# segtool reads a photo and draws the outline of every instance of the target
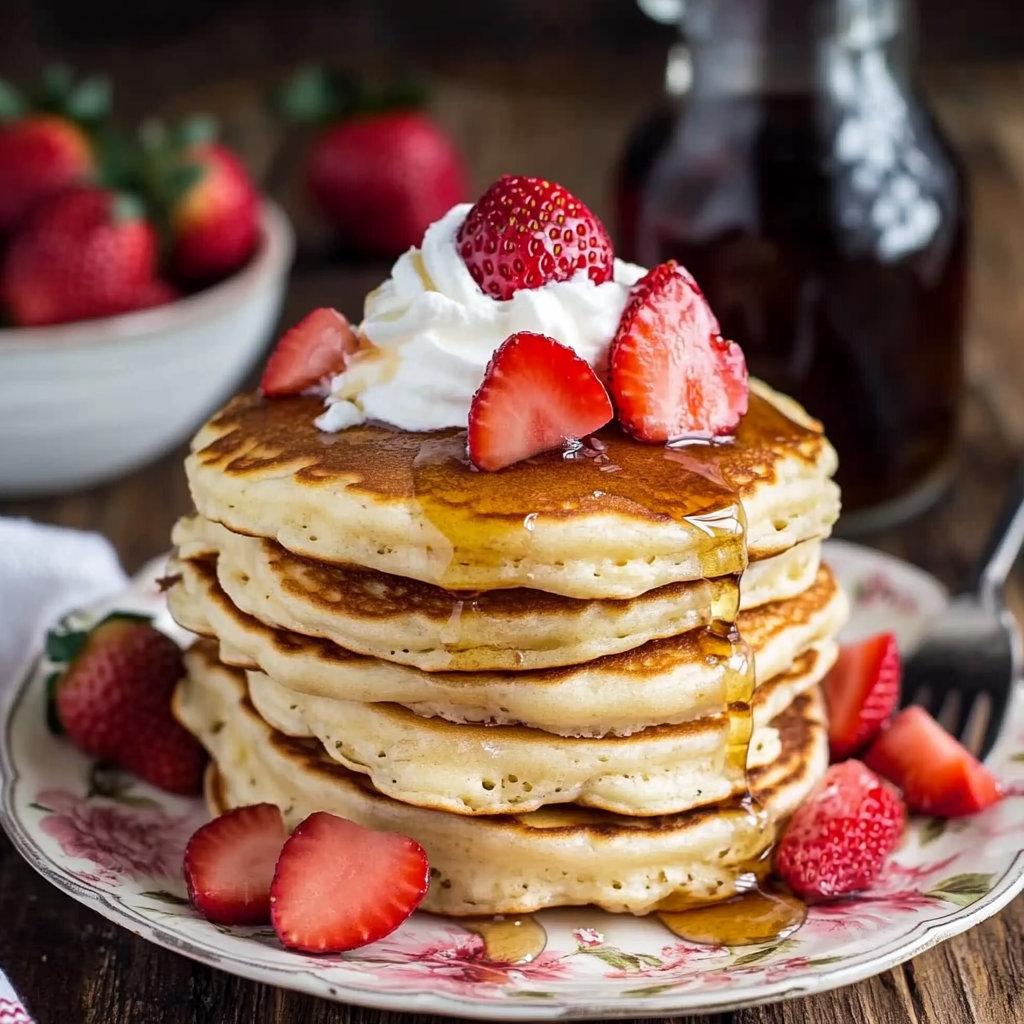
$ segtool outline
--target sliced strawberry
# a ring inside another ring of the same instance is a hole
[[[559,447],[567,440],[586,436],[607,423],[613,417],[613,410],[605,388],[589,364],[569,348],[543,335],[521,332],[508,338],[494,354],[470,407],[468,442],[470,459],[477,468],[490,471],[498,470],[547,450]]]
[[[621,426],[639,440],[660,443],[684,437],[707,437],[731,433],[748,408],[748,380],[744,355],[738,344],[722,339],[718,323],[691,275],[673,260],[653,268],[635,287],[632,299],[623,314],[612,348],[610,369],[612,395]]]
[[[483,292],[499,300],[509,300],[517,290],[538,288],[550,282],[567,280],[584,271],[596,285],[612,279],[614,266],[612,245],[600,220],[580,201],[559,184],[533,177],[505,175],[492,185],[470,209],[456,236],[459,252],[470,273]]]
[[[265,367],[260,386],[266,396],[296,395],[324,379],[344,370],[349,356],[358,349],[358,340],[346,318],[336,310],[328,308],[317,308],[280,338]]]
[[[840,761],[854,754],[872,740],[889,719],[898,704],[901,678],[901,664],[895,636],[890,633],[883,633],[860,642],[843,645],[836,663],[823,684],[829,712],[829,736],[832,761]]]
[[[269,923],[270,917],[270,890],[277,862],[288,835],[280,809],[275,804],[261,803],[231,810],[209,822],[196,831],[186,847],[183,868],[189,898],[195,908],[209,920],[221,924],[236,925]]]
[[[988,769],[982,764],[921,707],[912,706],[902,710],[866,752],[865,763],[901,789],[908,807],[912,812],[944,817],[965,816],[984,809],[1001,800],[1003,793],[1000,784]]]
[[[317,812],[304,819],[282,849],[271,888],[271,919],[279,938],[286,947],[317,953],[345,951],[369,944],[391,933],[412,914],[426,894],[429,882],[429,865],[423,849],[414,840],[398,834],[372,831],[326,812]]]
[[[849,760],[829,768],[821,784],[796,811],[776,849],[775,870],[795,894],[810,902],[838,897],[869,888],[899,840],[905,823],[904,807],[895,791],[858,760]]]

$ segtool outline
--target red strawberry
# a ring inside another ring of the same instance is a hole
[[[316,812],[304,820],[286,842],[280,855],[271,888],[271,918],[277,935],[286,947],[317,953],[342,951],[361,947],[387,936],[409,917],[424,898],[429,884],[429,865],[422,847],[410,838],[393,833],[372,831],[326,812]]]
[[[471,208],[457,233],[456,240],[462,258],[474,279],[483,291],[501,300],[508,300],[517,290],[536,288],[553,281],[565,281],[584,270],[596,285],[611,280],[613,275],[613,249],[604,227],[589,209],[562,186],[540,178],[505,175],[492,185]]]
[[[9,233],[46,199],[70,187],[90,179],[96,170],[92,144],[83,130],[65,118],[51,115],[37,114],[0,128],[0,234]]]
[[[491,471],[498,470],[547,450],[559,447],[567,440],[584,437],[605,425],[614,415],[606,390],[588,363],[572,350],[543,335],[521,332],[508,338],[496,351],[488,366],[481,386],[474,396],[469,413],[468,447],[471,461],[479,469]]]
[[[270,923],[270,890],[278,859],[288,835],[280,809],[274,804],[262,803],[233,809],[205,824],[192,836],[185,850],[183,871],[191,904],[210,921],[230,925],[252,925]]]
[[[129,198],[110,191],[94,189],[77,189],[51,199],[31,218],[9,246],[0,275],[0,296],[17,324],[24,326],[48,325],[119,314],[134,307],[135,296],[154,279],[158,246],[156,232]]]
[[[610,355],[611,391],[621,425],[639,440],[660,443],[687,436],[706,437],[731,433],[747,411],[748,383],[744,355],[738,344],[722,339],[717,321],[691,275],[673,260],[653,268],[634,288],[633,296],[622,316]]]
[[[178,644],[152,626],[145,617],[114,613],[87,632],[51,633],[46,643],[49,658],[65,666],[51,676],[52,715],[72,740],[84,753],[129,769],[155,785],[186,795],[200,792],[206,757],[201,745],[173,718],[170,708],[171,693],[184,672]]]
[[[180,293],[171,285],[165,281],[155,278],[143,283],[136,294],[132,297],[130,309],[136,311],[154,308],[172,303],[180,298]]]
[[[1001,800],[1003,792],[997,778],[921,707],[911,706],[900,712],[867,751],[865,761],[871,768],[900,788],[908,807],[912,812],[944,817],[965,816],[984,809]]]
[[[843,645],[836,663],[823,684],[829,712],[829,735],[832,761],[840,761],[854,754],[874,738],[889,719],[898,704],[900,690],[901,664],[895,636],[890,633],[883,633],[857,643]]]
[[[175,274],[182,279],[195,282],[206,282],[225,277],[245,264],[256,249],[259,239],[259,193],[245,166],[237,156],[224,146],[214,143],[203,143],[189,147],[182,158],[183,164],[198,167],[202,173],[198,181],[179,199],[170,212],[170,221],[173,238],[171,262]]]
[[[318,207],[347,243],[361,251],[393,257],[420,242],[427,227],[468,194],[467,174],[454,142],[431,120],[421,113],[407,110],[365,115],[331,125],[320,137],[309,154],[306,172],[307,187]]]
[[[842,896],[868,888],[899,841],[905,821],[904,807],[895,791],[858,760],[849,760],[829,768],[821,784],[795,812],[776,850],[775,870],[795,894],[811,902]]]
[[[310,313],[298,324],[286,332],[278,341],[266,365],[260,386],[266,396],[294,395],[345,369],[348,358],[359,348],[359,341],[345,317],[333,308],[319,308]]]

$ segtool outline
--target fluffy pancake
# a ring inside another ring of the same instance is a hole
[[[750,785],[763,813],[717,807],[652,818],[630,818],[570,805],[515,815],[468,817],[403,804],[376,791],[365,776],[350,771],[328,758],[317,741],[291,739],[271,729],[249,702],[243,673],[216,664],[199,644],[186,658],[189,673],[175,692],[175,714],[209,749],[216,765],[210,776],[209,796],[213,811],[264,800],[280,805],[290,828],[317,809],[336,813],[371,828],[409,834],[423,845],[430,859],[432,879],[423,910],[455,915],[519,913],[555,906],[593,903],[613,912],[647,913],[672,893],[704,898],[731,894],[737,879],[772,842],[774,834],[766,819],[779,820],[790,814],[823,774],[829,759],[820,696],[815,689],[801,696],[773,724],[780,736],[781,754],[772,764],[751,773]]]
[[[671,814],[726,800],[745,791],[743,765],[730,756],[730,714],[723,713],[672,726],[655,726],[623,738],[566,738],[520,726],[457,725],[440,718],[423,718],[397,704],[345,702],[299,694],[278,684],[261,672],[247,673],[250,700],[269,725],[288,736],[319,739],[329,756],[349,769],[368,775],[377,790],[405,803],[461,814],[504,814],[531,811],[548,805],[571,802],[627,815]],[[785,674],[759,688],[753,700],[753,730],[746,765],[752,769],[772,763],[781,753],[779,734],[770,724],[773,704],[788,695],[781,712],[802,693],[819,683],[834,659],[834,650],[809,650]]]
[[[522,724],[557,734],[580,736],[626,735],[653,725],[674,724],[725,710],[731,668],[718,658],[708,662],[702,630],[651,641],[639,648],[574,666],[519,672],[426,672],[389,661],[355,654],[327,640],[269,627],[239,610],[219,586],[210,562],[174,562],[169,570],[181,577],[168,591],[169,610],[185,629],[219,640],[221,659],[232,665],[259,670],[296,693],[342,701],[398,703],[425,717],[437,716],[457,722]],[[801,653],[832,638],[845,621],[849,604],[827,566],[822,565],[812,586],[796,597],[740,613],[738,628],[753,650],[758,679],[767,680],[784,673]]]
[[[524,670],[574,664],[637,647],[651,639],[679,634],[709,622],[719,602],[730,600],[733,577],[670,584],[630,600],[578,600],[522,588],[467,594],[357,566],[332,565],[292,554],[276,542],[240,535],[196,515],[179,520],[172,534],[182,558],[215,557],[221,587],[237,607],[265,623],[330,640],[351,651],[436,671]],[[748,567],[742,578],[742,608],[751,608],[799,594],[813,583],[820,561],[821,543],[813,539]]]
[[[527,587],[577,598],[631,598],[670,583],[740,573],[747,564],[828,533],[839,512],[838,488],[831,480],[837,458],[821,429],[796,403],[754,382],[748,411],[731,442],[670,447],[640,444],[611,425],[572,450],[548,452],[497,473],[475,473],[465,457],[465,430],[414,434],[372,424],[324,435],[313,424],[322,407],[317,399],[264,400],[257,394],[236,399],[198,431],[185,466],[196,507],[204,516],[240,533],[273,539],[294,553],[329,562],[359,565],[459,591]]]

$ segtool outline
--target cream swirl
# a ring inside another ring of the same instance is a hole
[[[461,203],[428,228],[420,249],[410,249],[395,262],[389,279],[367,296],[363,321],[358,329],[365,346],[332,381],[325,411],[316,422],[323,431],[337,431],[369,419],[380,420],[405,430],[420,431],[466,426],[472,397],[479,387],[492,354],[509,336],[522,330],[544,334],[575,350],[601,373],[607,362],[608,350],[629,297],[630,288],[646,272],[640,267],[615,259],[613,280],[597,285],[582,271],[569,280],[518,291],[507,301],[496,300],[484,293],[473,279],[458,252],[456,234],[471,206]]]

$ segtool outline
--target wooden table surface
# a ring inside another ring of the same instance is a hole
[[[975,203],[974,275],[967,355],[969,389],[963,420],[962,456],[953,489],[937,508],[914,523],[864,540],[922,565],[953,587],[962,579],[991,522],[1016,457],[1024,450],[1024,95],[1024,68],[957,68],[929,76],[929,90],[970,167]],[[109,923],[43,882],[0,835],[0,960],[40,1024],[146,1024],[186,1022],[197,1024],[378,1024],[429,1020],[342,1006],[239,979],[158,948]],[[705,1024],[780,1024],[797,1021],[878,1024],[1003,1024],[1024,1014],[1024,900],[1019,899],[999,916],[893,970],[849,988],[787,1003],[697,1019]],[[542,174],[566,182],[600,213],[607,209],[607,169],[646,97],[606,88],[602,94],[571,91],[557,97],[510,82],[468,85],[451,82],[435,96],[438,113],[462,139],[480,186],[507,170]],[[179,450],[131,476],[87,492],[51,499],[0,504],[0,512],[101,531],[113,541],[129,571],[168,547],[170,524],[190,506]],[[314,305],[333,304],[357,316],[364,292],[386,274],[387,265],[329,264],[304,258],[296,268],[284,318],[290,322]],[[206,101],[239,117],[254,161],[266,161],[273,144],[261,119],[231,85]],[[657,72],[647,75],[645,89],[656,86]],[[1021,607],[1019,584],[1014,581],[1014,605]]]

